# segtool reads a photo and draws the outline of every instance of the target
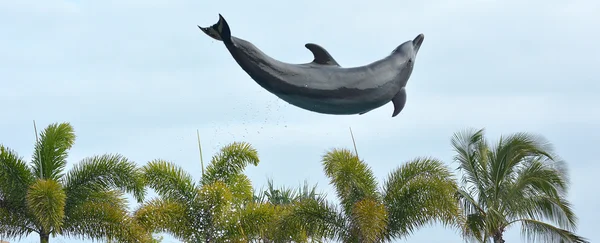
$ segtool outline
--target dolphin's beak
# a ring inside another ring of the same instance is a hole
[[[424,40],[424,34],[419,34],[418,37],[417,35],[413,41],[413,47],[415,51],[418,51]]]

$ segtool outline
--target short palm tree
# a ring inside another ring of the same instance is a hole
[[[265,192],[254,196],[251,182],[243,172],[247,165],[258,165],[259,161],[257,151],[248,144],[235,142],[224,147],[213,157],[206,171],[198,182],[194,182],[191,175],[173,163],[160,160],[150,161],[143,169],[147,185],[156,191],[159,196],[143,204],[135,213],[137,221],[147,229],[148,233],[165,232],[185,242],[305,242],[316,234],[300,228],[297,222],[289,219],[290,212],[296,202],[310,200],[322,200],[322,195],[316,193],[316,188],[305,185],[296,191],[289,188],[276,189],[270,180],[268,188]]]
[[[255,195],[254,202],[247,204],[242,210],[239,218],[241,231],[246,232],[247,240],[251,242],[320,242],[325,235],[323,231],[311,230],[315,226],[319,227],[319,221],[312,225],[313,222],[304,222],[297,220],[293,214],[295,209],[310,202],[315,203],[320,203],[325,201],[325,194],[318,193],[316,189],[316,185],[311,186],[305,181],[303,185],[296,189],[289,187],[285,187],[275,188],[272,180],[268,180],[267,189]]]
[[[310,186],[306,180],[303,185],[295,189],[290,187],[283,186],[277,189],[274,185],[273,180],[269,179],[267,182],[267,188],[263,191],[254,194],[254,201],[262,203],[269,203],[273,205],[290,205],[296,202],[301,201],[307,199],[311,199],[319,201],[325,200],[326,195],[323,193],[317,193],[317,185]]]
[[[111,239],[130,242],[141,242],[147,240],[148,235],[134,222],[128,213],[124,193],[131,193],[139,201],[143,200],[144,191],[143,182],[135,165],[119,154],[98,155],[86,158],[65,173],[68,151],[74,143],[75,135],[72,126],[68,123],[56,123],[50,125],[42,131],[34,147],[33,159],[29,165],[11,149],[0,145],[0,203],[0,236],[10,238],[22,238],[34,232],[39,234],[41,243],[48,242],[51,235],[58,235],[97,239]]]
[[[258,152],[247,143],[232,143],[222,148],[218,154],[213,157],[204,174],[199,182],[194,182],[191,176],[181,168],[173,163],[161,160],[152,161],[143,167],[145,181],[149,187],[155,190],[159,196],[143,204],[135,213],[137,221],[151,232],[166,232],[185,242],[230,242],[241,241],[242,236],[238,229],[235,218],[243,205],[253,200],[251,181],[243,172],[246,166],[259,164]]]
[[[576,227],[576,217],[570,204],[566,199],[568,184],[566,166],[553,152],[551,146],[544,138],[525,133],[517,133],[501,138],[493,147],[484,139],[484,129],[479,130],[467,130],[456,133],[452,139],[452,144],[456,153],[455,159],[459,164],[459,169],[463,174],[458,195],[464,212],[463,235],[468,241],[487,242],[491,239],[496,243],[504,243],[503,233],[511,226],[520,222],[522,234],[530,240],[540,239],[544,242],[587,242],[585,239],[573,233]]]
[[[340,202],[339,208],[330,202],[313,200],[298,204],[292,211],[292,218],[309,231],[322,233],[326,239],[344,242],[359,242],[363,243],[384,242],[406,236],[425,224],[437,221],[447,225],[454,225],[456,217],[459,213],[459,209],[454,197],[457,187],[452,173],[440,161],[430,158],[418,158],[408,162],[393,170],[384,182],[383,188],[379,189],[376,179],[367,164],[350,151],[345,149],[335,149],[326,153],[322,160],[325,173],[334,187]]]

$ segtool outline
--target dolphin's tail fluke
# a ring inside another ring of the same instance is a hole
[[[215,24],[209,27],[202,27],[198,26],[204,33],[213,38],[217,40],[222,41],[226,43],[231,43],[231,32],[228,24],[221,14],[219,14],[219,21]]]

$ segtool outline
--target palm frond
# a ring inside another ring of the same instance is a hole
[[[290,214],[283,219],[285,225],[297,225],[309,236],[315,240],[323,238],[334,240],[343,241],[348,234],[348,223],[342,212],[337,209],[334,205],[325,200],[321,201],[310,199],[307,199],[295,202],[291,210]]]
[[[579,236],[571,232],[540,221],[528,219],[519,220],[522,224],[522,236],[528,240],[532,242],[537,242],[538,240],[541,242],[554,242],[585,243],[589,242],[586,238]]]
[[[249,203],[241,210],[237,216],[236,220],[232,220],[230,227],[231,231],[237,231],[237,235],[241,235],[243,239],[247,242],[251,240],[257,240],[262,238],[266,238],[275,234],[275,230],[278,213],[275,205],[268,203]]]
[[[254,196],[254,203],[245,206],[243,210],[245,212],[240,216],[247,222],[252,222],[253,217],[258,217],[257,222],[263,222],[261,225],[262,229],[256,225],[252,224],[250,228],[242,230],[246,236],[255,240],[266,239],[276,242],[306,242],[310,239],[314,241],[324,237],[322,221],[315,219],[307,220],[302,218],[296,211],[300,205],[313,205],[307,202],[322,203],[326,202],[324,196],[316,191],[316,186],[310,187],[306,181],[303,186],[296,189],[284,187],[275,187],[272,179],[268,179],[266,189],[262,189]]]
[[[411,233],[416,229],[430,222],[439,221],[445,224],[457,224],[456,218],[459,216],[459,206],[456,200],[455,194],[458,189],[453,175],[449,170],[441,161],[430,158],[418,158],[404,164],[390,173],[384,184],[384,203],[389,213],[389,238],[401,237]]]
[[[138,223],[151,232],[166,232],[183,241],[191,241],[194,229],[186,212],[186,205],[179,203],[181,202],[171,201],[167,199],[161,199],[157,198],[145,203],[135,211],[134,217]]]
[[[15,208],[24,206],[24,202],[28,187],[34,182],[34,177],[31,171],[24,161],[12,150],[0,144],[0,178],[3,178],[0,181],[0,200],[2,203],[0,207]]]
[[[545,140],[540,137],[536,137],[526,133],[516,133],[500,139],[492,154],[493,158],[493,163],[491,167],[490,174],[493,185],[494,183],[495,195],[502,193],[503,185],[506,182],[514,181],[519,166],[529,157],[544,157],[552,161],[551,151]]]
[[[361,200],[368,198],[379,199],[376,179],[367,164],[362,161],[354,154],[350,150],[344,149],[335,149],[326,153],[322,158],[322,162],[326,176],[330,178],[330,183],[335,187],[337,194],[340,199],[346,214],[351,215],[355,203]]]
[[[463,233],[463,237],[469,242],[486,242],[488,237],[486,235],[486,221],[485,216],[479,213],[473,213],[467,215],[466,219],[462,227]]]
[[[274,205],[288,205],[293,203],[297,196],[296,191],[291,188],[287,188],[283,186],[279,188],[275,187],[271,178],[267,182],[267,189],[263,193],[264,196],[267,202]]]
[[[127,211],[126,199],[121,191],[111,191],[97,192],[90,195],[89,200],[66,211],[66,215],[62,231],[63,236],[75,238],[90,238],[94,240],[111,239],[123,242],[143,242],[148,236],[143,230],[139,229]]]
[[[34,227],[33,223],[28,215],[22,210],[18,211],[14,209],[5,207],[0,207],[0,238],[16,238],[20,240],[22,236],[25,237],[31,233],[37,231]]]
[[[48,180],[40,179],[33,183],[30,187],[27,194],[26,199],[28,209],[33,215],[38,224],[47,232],[60,233],[65,213],[64,209],[66,201],[66,195],[61,185],[57,182],[53,180]]]
[[[96,191],[91,191],[82,200],[77,203],[65,206],[65,213],[64,228],[69,228],[76,227],[79,225],[86,224],[86,222],[81,222],[87,220],[86,216],[89,212],[80,209],[86,205],[112,205],[116,208],[121,208],[125,209],[127,206],[127,201],[125,197],[123,192],[119,190],[100,190]],[[67,201],[69,200],[67,196]]]
[[[12,238],[25,236],[35,231],[34,223],[31,219],[26,205],[25,200],[29,186],[35,181],[34,177],[26,163],[22,158],[18,156],[16,152],[0,144],[0,178],[2,178],[0,181],[0,237]]]
[[[247,202],[251,201],[253,197],[253,189],[252,184],[249,178],[244,174],[240,173],[235,175],[231,177],[227,185],[233,196],[233,203],[237,205],[242,205]]]
[[[368,198],[357,202],[354,206],[352,217],[353,224],[356,224],[359,237],[362,242],[374,243],[382,240],[388,223],[388,215],[385,206],[377,201]]]
[[[63,179],[66,191],[69,196],[67,202],[67,207],[73,207],[79,203],[84,202],[91,193],[98,191],[105,191],[114,189],[118,189],[132,194],[136,198],[138,202],[142,201],[145,193],[144,182],[141,174],[134,163],[129,161],[120,154],[104,154],[85,158],[70,170]]]
[[[489,162],[488,155],[489,147],[484,137],[485,133],[484,129],[477,130],[471,129],[465,129],[465,130],[455,133],[451,140],[452,147],[456,154],[453,160],[459,164],[458,168],[464,173],[461,179],[461,183],[466,186],[468,190],[474,193],[476,198],[482,199],[479,203],[485,206],[488,190],[491,186],[491,180],[488,172],[489,168]]]
[[[549,165],[550,162],[542,158],[534,157],[524,161],[518,169],[516,175],[509,188],[516,194],[525,194],[529,195],[530,192],[540,192],[552,197],[562,196],[566,190],[568,185],[568,182],[565,174],[555,169],[554,166]]]
[[[511,218],[518,218],[527,217],[538,220],[549,220],[568,230],[575,230],[577,219],[569,202],[564,199],[567,182],[561,172],[546,164],[543,160],[533,159],[519,169],[515,181],[507,186],[509,193],[507,196],[506,205],[509,209]]]
[[[42,179],[50,179],[58,181],[62,176],[63,170],[66,164],[67,152],[73,145],[76,137],[72,126],[68,123],[55,123],[49,125],[41,132],[39,140],[35,144],[32,162],[34,175]]]
[[[201,204],[206,206],[206,212],[210,211],[210,214],[217,215],[225,211],[226,207],[231,203],[233,195],[225,183],[219,182],[215,182],[215,183],[203,186],[199,191],[199,196],[198,200],[202,202]]]
[[[481,207],[475,199],[470,193],[470,192],[463,189],[458,189],[457,194],[456,192],[456,197],[459,201],[462,210],[467,214],[485,214],[485,208]]]
[[[276,220],[273,223],[267,239],[276,242],[308,242],[317,240],[322,238],[321,232],[313,230],[316,228],[313,222],[302,222],[295,220],[292,214],[296,207],[295,202],[291,204],[281,205],[273,205],[276,214],[275,215]]]
[[[538,196],[525,199],[523,199],[513,202],[513,211],[514,213],[511,218],[524,217],[535,220],[549,220],[550,222],[557,223],[559,227],[568,230],[576,230],[577,226],[577,218],[570,203],[566,199],[557,197]],[[519,216],[515,214],[519,212]]]
[[[202,179],[202,184],[210,184],[216,181],[220,181],[228,183],[231,178],[240,173],[249,165],[257,166],[259,162],[258,153],[250,144],[242,142],[235,142],[222,148],[219,153],[213,156],[211,162],[207,167]]]
[[[194,211],[195,219],[201,233],[207,241],[217,241],[228,235],[228,232],[222,232],[222,229],[226,228],[229,210],[232,203],[233,196],[225,183],[218,181],[217,182],[202,186],[198,191],[198,196],[194,204],[202,207]]]
[[[297,193],[295,194],[296,196],[295,200],[298,201],[306,200],[308,199],[315,200],[319,202],[323,202],[326,198],[326,193],[322,192],[317,192],[317,184],[313,185],[314,186],[309,186],[308,181],[305,180],[303,185],[299,187]]]
[[[186,202],[193,201],[197,194],[195,182],[194,184],[191,176],[181,168],[173,163],[161,160],[154,160],[145,165],[142,169],[145,181],[148,186],[153,189],[162,197],[166,199],[182,202]]]
[[[253,188],[253,198],[252,202],[255,203],[262,203],[267,202],[267,197],[263,188],[257,190],[256,188]]]

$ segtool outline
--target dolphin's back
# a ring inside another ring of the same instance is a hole
[[[358,94],[370,89],[376,90],[386,86],[398,90],[404,85],[392,81],[402,79],[403,73],[397,68],[404,62],[403,58],[393,54],[365,66],[345,68],[333,65],[323,65],[314,63],[300,64],[286,63],[273,58],[263,52],[253,44],[245,40],[232,36],[232,44],[226,46],[241,67],[262,87],[272,92],[292,95],[297,92],[316,97],[327,98],[346,97],[354,93]]]

